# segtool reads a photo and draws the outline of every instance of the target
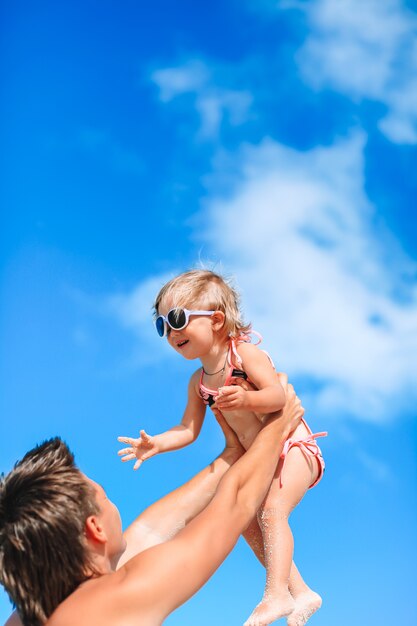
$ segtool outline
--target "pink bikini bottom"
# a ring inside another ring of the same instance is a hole
[[[314,482],[308,487],[310,489],[319,483],[322,477],[325,469],[325,463],[320,449],[316,442],[316,438],[327,436],[327,432],[314,433],[310,432],[308,436],[304,438],[296,440],[289,438],[285,443],[280,457],[283,461],[280,476],[280,485],[282,488],[282,476],[286,457],[289,451],[293,447],[298,447],[307,459],[310,457],[315,457],[317,461],[319,469],[318,475]],[[305,425],[310,430],[306,424]]]

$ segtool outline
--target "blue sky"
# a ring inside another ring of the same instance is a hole
[[[188,377],[196,365],[182,361],[155,335],[149,307],[161,283],[177,272],[202,263],[235,277],[246,312],[280,369],[288,372],[303,400],[313,429],[330,431],[322,446],[328,464],[325,478],[293,514],[297,562],[307,581],[324,596],[324,607],[310,622],[322,625],[416,623],[416,545],[417,259],[416,176],[417,112],[417,15],[414,3],[397,0],[311,0],[195,2],[25,1],[1,1],[1,249],[1,320],[0,469],[5,472],[36,442],[59,433],[69,442],[81,467],[105,486],[128,524],[141,509],[194,474],[220,452],[223,441],[209,413],[198,442],[185,450],[155,458],[135,473],[118,460],[116,436],[144,429],[157,433],[181,419]],[[242,624],[262,594],[263,572],[242,541],[204,589],[165,622],[171,626],[189,624],[231,626]],[[8,617],[9,605],[4,593],[0,597],[0,620]]]

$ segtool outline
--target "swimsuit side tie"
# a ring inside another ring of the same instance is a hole
[[[316,442],[316,438],[328,436],[326,431],[313,434],[313,432],[304,438],[296,440],[288,439],[285,443],[280,457],[283,461],[280,474],[280,487],[283,486],[282,476],[286,457],[289,451],[293,447],[298,447],[307,459],[310,457],[321,457],[321,452]]]

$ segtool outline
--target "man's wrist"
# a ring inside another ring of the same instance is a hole
[[[274,432],[274,437],[276,441],[284,442],[288,437],[290,431],[289,426],[286,418],[285,420],[282,411],[277,411],[273,413],[267,414],[266,418],[264,422],[264,428],[268,426],[268,430],[272,429]]]
[[[235,463],[244,453],[245,452],[243,448],[233,447],[228,447],[226,446],[222,454],[221,453],[222,458],[231,464]]]

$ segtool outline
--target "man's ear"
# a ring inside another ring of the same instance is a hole
[[[221,311],[215,311],[215,312],[211,317],[212,324],[214,332],[215,331],[219,331],[223,328],[225,321],[225,314]]]
[[[107,542],[107,536],[101,523],[98,517],[94,515],[88,517],[85,523],[85,532],[87,539],[103,544]]]

